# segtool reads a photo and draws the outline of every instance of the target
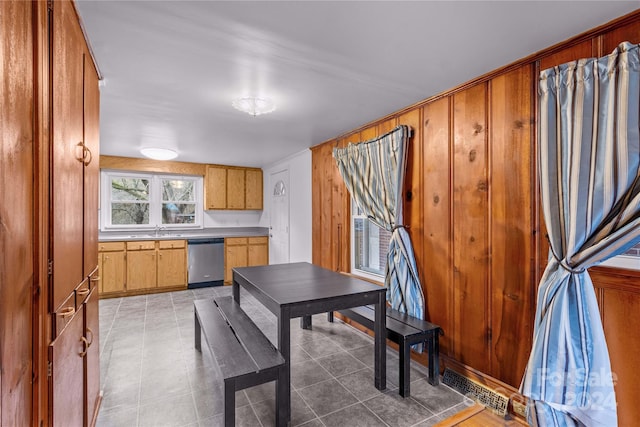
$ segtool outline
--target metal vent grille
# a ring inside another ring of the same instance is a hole
[[[506,418],[509,400],[508,397],[498,393],[485,386],[478,383],[458,373],[447,368],[444,373],[443,378],[443,383],[451,387],[466,396],[493,410],[497,414]]]

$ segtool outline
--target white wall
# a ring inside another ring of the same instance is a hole
[[[264,178],[264,211],[259,226],[269,227],[270,223],[269,211],[270,207],[271,190],[274,183],[270,182],[271,174],[277,172],[288,169],[289,173],[290,236],[290,262],[312,262],[312,183],[311,179],[312,167],[310,150],[306,149],[303,151],[263,168]]]
[[[263,211],[222,211],[210,210],[208,211],[204,211],[203,224],[205,228],[216,227],[254,227],[259,226],[261,219],[265,214]]]

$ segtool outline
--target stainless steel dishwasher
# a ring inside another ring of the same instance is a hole
[[[204,238],[202,239],[191,239],[187,241],[188,245],[188,287],[193,288],[222,285],[224,278],[224,238]]]

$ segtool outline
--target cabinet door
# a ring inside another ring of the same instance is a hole
[[[269,264],[268,245],[268,237],[257,237],[255,238],[249,238],[248,253],[248,266],[254,266],[267,265]]]
[[[51,179],[52,192],[51,203],[52,220],[51,229],[53,244],[53,285],[50,289],[52,293],[52,311],[60,305],[83,279],[83,220],[84,203],[83,198],[83,75],[83,37],[72,2],[60,1],[53,4],[53,44],[51,76],[52,80],[52,110],[53,128]]]
[[[83,304],[84,318],[84,336],[86,340],[86,353],[84,359],[84,374],[85,382],[84,393],[85,409],[84,416],[85,426],[91,425],[97,406],[100,389],[100,373],[99,350],[99,318],[98,295],[97,289],[93,288]]]
[[[238,169],[232,168],[227,170],[227,209],[245,209],[245,169]]]
[[[247,169],[245,172],[245,183],[246,187],[245,191],[246,195],[245,205],[245,209],[258,210],[263,210],[263,172],[259,169]]]
[[[183,248],[167,248],[158,250],[158,287],[165,287],[186,286],[186,250]]]
[[[218,209],[226,209],[227,205],[227,170],[225,167],[217,166],[207,166],[206,172],[205,195],[205,205],[207,210]]]
[[[127,283],[126,287],[128,291],[135,290],[154,288],[156,287],[156,250],[145,249],[147,250],[138,250],[128,251],[126,259],[127,269]]]
[[[99,95],[98,76],[89,52],[85,52],[84,59],[84,139],[85,148],[83,156],[84,170],[84,276],[88,275],[94,270],[98,263],[98,204],[99,182]]]
[[[232,276],[232,269],[236,267],[244,267],[248,265],[248,253],[247,248],[248,246],[246,238],[227,238],[225,241],[225,283],[231,283],[233,279]]]
[[[100,293],[104,293],[121,292],[125,290],[125,254],[124,249],[120,251],[108,252],[103,252],[99,254],[100,266]]]
[[[49,345],[49,361],[51,365],[50,397],[51,403],[51,425],[56,426],[78,426],[83,425],[84,413],[84,380],[84,363],[83,358],[85,347],[83,340],[83,323],[84,311],[81,305],[79,309],[57,338]]]

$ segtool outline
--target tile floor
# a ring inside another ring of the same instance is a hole
[[[201,354],[194,349],[193,300],[231,294],[231,287],[212,287],[177,292],[100,300],[101,385],[104,394],[97,426],[223,426],[223,405],[222,382],[219,378],[211,355],[204,347]],[[402,399],[397,392],[398,362],[396,351],[389,350],[387,357],[387,391],[382,393],[373,386],[373,339],[341,322],[327,323],[325,314],[313,317],[313,330],[301,330],[297,318],[292,325],[292,426],[314,427],[319,426],[430,426],[472,404],[460,394],[443,384],[435,388],[426,381],[427,370],[421,365],[412,362],[410,398]],[[236,392],[236,425],[263,427],[274,426],[274,382]],[[276,340],[276,318],[244,290],[241,296],[241,306],[272,342]]]

